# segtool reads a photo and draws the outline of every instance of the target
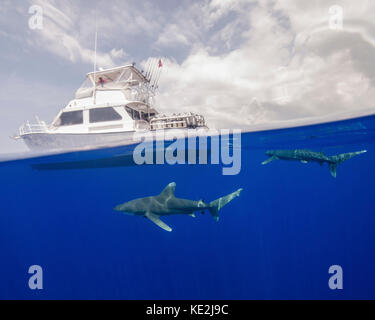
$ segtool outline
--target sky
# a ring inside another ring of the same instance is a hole
[[[26,120],[33,120],[36,115],[48,123],[74,96],[75,91],[83,81],[86,73],[93,71],[95,26],[98,25],[97,60],[98,67],[106,68],[134,62],[141,70],[150,58],[162,58],[163,64],[156,104],[159,111],[167,113],[191,111],[203,114],[210,128],[246,128],[260,124],[318,116],[341,112],[372,108],[375,100],[375,35],[375,1],[365,0],[284,0],[280,1],[260,0],[256,1],[244,0],[109,0],[105,1],[71,0],[0,0],[0,76],[3,83],[0,90],[0,153],[9,153],[26,150],[22,142],[9,139]],[[42,27],[35,29],[35,6],[42,9]]]

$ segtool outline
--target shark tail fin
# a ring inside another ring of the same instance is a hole
[[[209,203],[209,208],[208,208],[215,221],[217,221],[219,220],[219,216],[218,214],[222,207],[223,207],[231,201],[236,197],[238,197],[243,189],[241,188],[236,191],[232,193],[217,199]]]
[[[367,150],[363,150],[361,151],[348,153],[338,154],[340,155],[331,156],[330,158],[333,162],[329,164],[329,168],[332,176],[336,178],[337,172],[337,165],[343,162],[352,158],[357,155],[367,152]]]

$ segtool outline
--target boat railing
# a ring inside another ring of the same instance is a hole
[[[48,128],[46,123],[37,119],[38,122],[36,123],[31,123],[28,121],[23,125],[19,128],[19,132],[21,136],[22,135],[33,133],[40,133],[47,132]]]
[[[205,122],[204,117],[198,114],[192,113],[184,113],[180,114],[175,114],[167,116],[165,115],[158,115],[151,119],[150,122],[151,130],[163,129],[176,128],[190,128],[205,127]]]

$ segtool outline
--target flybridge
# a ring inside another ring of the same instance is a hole
[[[127,65],[119,67],[112,68],[88,73],[87,76],[92,82],[94,84],[95,82],[98,86],[100,83],[100,78],[108,80],[108,82],[122,82],[131,81],[146,82],[150,81],[133,65]]]
[[[159,62],[155,61],[147,63],[145,72],[139,70],[135,67],[135,63],[118,67],[87,73],[85,81],[76,92],[75,97],[77,99],[85,98],[95,96],[96,91],[119,90],[124,90],[128,89],[128,93],[132,90],[142,91],[145,96],[147,92],[147,98],[155,95],[155,92],[158,87],[158,83],[161,73],[162,62],[159,58]]]
[[[93,95],[95,91],[116,90],[122,90],[131,89],[134,87],[145,87],[145,89],[149,90],[149,80],[137,69],[132,65],[124,65],[126,66],[119,67],[103,70],[96,72],[91,72],[87,74],[85,80],[79,89],[76,91],[75,98],[78,99],[94,96]]]

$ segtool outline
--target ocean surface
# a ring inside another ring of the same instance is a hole
[[[375,299],[375,272],[375,169],[375,115],[355,119],[301,127],[248,133],[243,133],[241,139],[241,171],[236,175],[222,175],[223,164],[191,165],[133,165],[131,159],[132,147],[119,147],[6,161],[0,162],[0,275],[0,299],[361,299]],[[211,201],[243,187],[242,195],[220,210],[220,220],[216,223],[209,213],[197,215],[196,219],[183,215],[161,217],[174,231],[166,232],[147,219],[122,214],[113,210],[116,205],[136,198],[159,194],[169,182],[176,182],[176,196],[187,199]],[[308,149],[331,155],[362,150],[368,151],[338,165],[336,180],[331,175],[327,165],[286,161],[274,161],[266,165],[260,165],[267,157],[264,152],[269,149]],[[331,275],[328,271],[331,265],[341,265],[343,272],[343,290],[331,290],[327,284]],[[27,271],[34,264],[43,268],[43,290],[31,290],[27,284],[31,275]]]

